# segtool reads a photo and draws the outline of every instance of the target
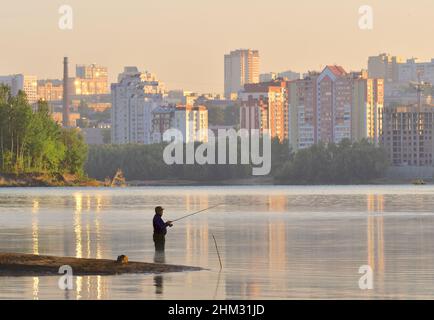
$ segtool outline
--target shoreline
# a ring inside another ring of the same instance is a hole
[[[125,187],[153,187],[168,187],[209,186],[314,186],[329,185],[336,186],[359,185],[401,185],[412,184],[412,180],[401,178],[392,179],[388,178],[384,178],[376,179],[366,183],[332,184],[320,184],[286,183],[275,179],[271,177],[254,177],[242,179],[233,179],[217,181],[181,180],[176,179],[172,180],[168,179],[159,180],[133,181],[127,181]],[[60,187],[109,187],[104,182],[89,178],[82,178],[72,175],[29,174],[0,174],[0,188],[15,188]],[[425,180],[427,185],[433,184],[433,180]]]
[[[6,174],[0,173],[0,188],[5,187],[11,188],[12,187],[95,187],[102,186],[105,184],[94,179],[78,177],[77,175],[65,174],[32,173],[20,174]]]
[[[139,262],[130,261],[127,265],[118,263],[114,260],[102,259],[90,259],[67,257],[61,257],[38,255],[14,253],[0,253],[0,277],[14,277],[37,276],[61,276],[62,273],[59,274],[59,268],[66,265],[72,268],[74,276],[105,276],[127,274],[154,274],[174,272],[195,271],[200,271],[205,269],[198,267]]]

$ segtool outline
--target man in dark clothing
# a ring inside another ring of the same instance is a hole
[[[155,208],[155,215],[153,219],[153,225],[154,231],[153,238],[155,246],[155,250],[158,251],[164,251],[165,249],[165,236],[167,233],[167,226],[171,227],[173,226],[172,221],[163,222],[162,216],[165,209],[160,206],[159,206]]]

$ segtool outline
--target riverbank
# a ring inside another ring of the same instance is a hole
[[[0,174],[0,188],[3,187],[97,187],[106,186],[106,183],[90,178],[82,178],[72,175],[58,175],[36,174],[22,174],[18,175],[10,174]],[[126,182],[126,186],[136,187],[145,186],[167,187],[180,186],[262,186],[285,185],[291,185],[296,186],[305,184],[287,183],[277,181],[272,177],[252,177],[252,178],[209,181],[171,179],[151,180],[141,181],[135,180]],[[360,185],[401,185],[412,184],[412,179],[405,177],[401,177],[391,178],[389,177],[376,179]],[[428,185],[433,183],[432,179],[426,179],[425,181]]]
[[[66,265],[72,268],[74,276],[134,274],[155,273],[177,272],[188,271],[199,271],[204,269],[197,267],[160,264],[154,263],[132,262],[125,264],[118,263],[114,260],[92,259],[83,259],[68,257],[63,257],[43,256],[26,254],[12,253],[0,253],[0,277],[5,276],[59,276],[59,268]]]
[[[79,177],[75,175],[65,174],[61,174],[30,173],[26,174],[0,174],[0,187],[71,187],[69,186],[86,187],[86,186],[93,187],[101,186],[104,184],[96,180],[87,178]]]

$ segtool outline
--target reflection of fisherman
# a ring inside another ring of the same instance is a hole
[[[164,222],[162,218],[163,213],[164,209],[160,206],[159,206],[155,208],[155,215],[153,219],[153,225],[154,231],[153,238],[155,246],[155,250],[158,251],[164,251],[165,249],[165,236],[167,232],[167,226],[171,227],[173,226],[172,221],[170,221]]]
[[[155,293],[158,295],[164,294],[163,293],[163,280],[164,280],[162,275],[155,275],[154,278]],[[154,263],[161,264],[165,264],[165,255],[164,251],[156,251],[154,257]]]

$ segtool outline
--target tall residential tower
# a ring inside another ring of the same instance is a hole
[[[225,55],[224,59],[225,69],[225,96],[228,100],[234,97],[243,89],[245,84],[259,83],[259,65],[260,61],[259,54],[257,50],[244,49],[233,51],[229,54]]]
[[[329,65],[320,73],[312,72],[303,79],[289,82],[287,87],[289,108],[289,139],[293,150],[306,148],[318,142],[333,143],[338,143],[344,139],[349,139],[353,141],[358,141],[362,139],[368,139],[374,143],[378,143],[381,135],[384,100],[384,80],[368,78],[366,72],[355,72],[347,73],[342,67]]]
[[[125,67],[124,72],[119,75],[118,82],[111,85],[112,105],[112,143],[117,144],[128,144],[132,143],[143,144],[151,144],[152,111],[163,104],[163,100],[165,95],[165,89],[162,83],[152,74],[147,72],[143,73],[139,71],[137,67]]]

